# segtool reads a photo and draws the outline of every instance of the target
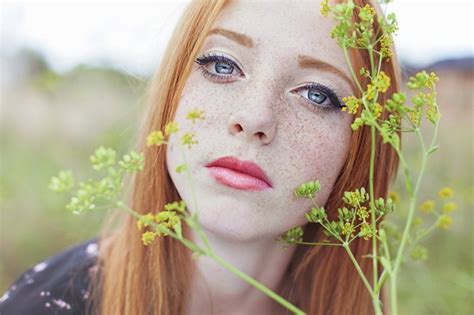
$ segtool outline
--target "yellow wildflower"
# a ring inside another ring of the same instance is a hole
[[[401,197],[400,199],[400,194],[397,192],[393,191],[389,193],[389,198],[391,198],[393,203],[395,204],[399,204]]]
[[[143,233],[142,237],[142,241],[145,246],[147,246],[151,244],[154,240],[156,236],[156,234],[154,232],[148,231],[144,233]]]
[[[184,134],[181,139],[183,145],[187,145],[189,149],[193,144],[197,144],[198,143],[196,139],[195,141],[195,134],[193,133],[188,132]]]
[[[453,202],[449,202],[444,204],[442,210],[444,214],[450,213],[458,208],[457,204],[456,204]]]
[[[148,226],[152,223],[154,219],[154,215],[150,212],[149,213],[141,216],[137,222],[137,228],[141,231],[143,227],[147,227]]]
[[[380,39],[381,48],[380,52],[383,59],[384,57],[387,62],[393,55],[393,51],[392,53],[391,46],[393,45],[393,41],[391,37],[389,35],[385,34],[383,34],[381,40]]]
[[[385,74],[385,72],[381,71],[376,77],[373,83],[374,83],[375,86],[378,92],[386,92],[388,88],[390,85],[390,77]]]
[[[187,165],[185,164],[181,164],[176,167],[176,172],[179,173],[180,173],[186,170],[187,169]]]
[[[342,111],[348,110],[350,114],[356,114],[358,109],[360,105],[360,100],[354,96],[352,95],[348,97],[343,97],[343,102],[344,102],[346,106],[345,105],[342,109]]]
[[[147,146],[149,147],[153,145],[161,146],[164,142],[165,144],[164,136],[162,131],[154,131],[148,135],[147,140]]]
[[[366,98],[367,100],[371,100],[375,98],[376,91],[376,87],[374,85],[370,84],[367,85]]]
[[[439,216],[437,223],[436,223],[438,227],[445,229],[448,229],[449,227],[452,223],[452,218],[449,216],[445,214]]]
[[[445,199],[452,198],[454,194],[454,191],[449,187],[443,187],[438,193],[439,197],[443,199]]]
[[[435,206],[435,202],[432,200],[427,200],[421,204],[419,209],[423,212],[428,213],[433,212]]]
[[[374,105],[373,114],[375,118],[381,117],[380,116],[382,112],[382,107],[379,103],[375,103]]]
[[[412,222],[413,227],[414,226],[417,226],[423,223],[423,220],[419,217],[415,217]]]
[[[186,117],[186,119],[192,120],[193,125],[195,122],[195,120],[199,119],[203,120],[205,119],[203,115],[203,110],[199,110],[198,108],[195,108],[189,112],[188,113]]]
[[[175,133],[179,131],[178,125],[177,122],[173,121],[170,121],[165,127],[165,135],[168,136],[173,133]]]
[[[320,5],[320,11],[323,16],[327,17],[330,11],[329,3],[328,5],[329,0],[323,0]]]

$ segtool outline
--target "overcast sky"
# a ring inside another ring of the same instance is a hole
[[[2,40],[1,55],[10,54],[23,47],[33,48],[44,54],[51,66],[60,71],[65,71],[82,62],[93,64],[108,64],[130,73],[149,74],[157,65],[175,24],[189,0],[161,1],[118,1],[114,0],[74,1],[29,1],[1,0],[1,11]],[[387,9],[396,13],[400,28],[395,40],[401,59],[410,63],[422,66],[443,58],[467,56],[474,56],[474,27],[473,23],[474,11],[473,0],[438,1],[434,0],[395,0]]]

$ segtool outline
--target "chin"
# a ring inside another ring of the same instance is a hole
[[[240,218],[234,218],[231,216],[216,215],[215,213],[207,213],[204,211],[199,213],[199,221],[204,231],[209,238],[217,238],[221,240],[226,240],[232,242],[251,242],[262,238],[262,230],[258,231],[258,225],[249,224],[249,220],[242,215]]]

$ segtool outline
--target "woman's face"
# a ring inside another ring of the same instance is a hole
[[[295,226],[306,223],[304,215],[312,205],[311,201],[294,197],[293,192],[303,181],[320,180],[321,190],[316,196],[316,203],[321,206],[325,204],[347,156],[351,134],[351,116],[345,111],[341,111],[342,97],[352,94],[350,75],[342,50],[329,35],[333,25],[332,19],[321,16],[319,1],[289,1],[235,1],[221,11],[195,62],[179,103],[175,119],[182,130],[195,131],[198,144],[184,150],[189,169],[192,173],[201,223],[206,230],[236,241],[250,241],[262,237],[274,237]],[[176,173],[175,168],[183,162],[177,136],[173,134],[167,150],[167,166],[174,185],[192,213],[196,211],[190,186],[185,173]],[[271,187],[256,179],[239,176],[224,168],[208,168],[207,164],[219,158],[228,156],[255,163],[263,170],[271,183]],[[184,117],[195,107],[202,109],[206,119],[193,124]],[[225,177],[243,186],[231,187],[216,179]],[[258,186],[246,190],[249,183]]]

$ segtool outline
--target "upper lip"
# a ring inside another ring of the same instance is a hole
[[[242,161],[235,157],[230,156],[226,156],[217,159],[205,165],[207,167],[217,166],[222,167],[228,168],[239,172],[247,174],[260,179],[264,181],[271,187],[273,187],[270,181],[264,171],[255,163],[251,161]]]

